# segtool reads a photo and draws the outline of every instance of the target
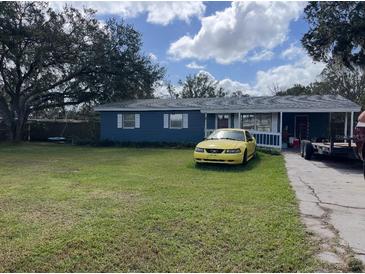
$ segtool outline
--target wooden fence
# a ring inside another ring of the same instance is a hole
[[[71,120],[58,120],[40,119],[35,120],[30,120],[27,124],[24,129],[23,136],[23,140],[28,141],[47,141],[51,137],[64,137],[70,140],[85,141],[95,141],[99,140],[100,125],[99,121]],[[3,141],[7,139],[7,133],[4,126],[0,122],[0,141]]]

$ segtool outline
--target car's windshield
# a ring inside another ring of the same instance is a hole
[[[215,130],[207,139],[207,140],[222,139],[234,140],[241,141],[245,141],[245,136],[243,132],[242,131],[226,130]]]

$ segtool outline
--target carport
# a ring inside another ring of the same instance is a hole
[[[318,112],[314,110],[310,112],[289,112],[283,113],[282,121],[283,125],[282,131],[283,133],[283,143],[286,143],[290,137],[296,138],[302,140],[321,141],[324,139],[328,139],[331,137],[353,137],[354,121],[361,107],[350,109],[351,111],[345,109],[343,113],[338,110],[333,110],[326,112]]]

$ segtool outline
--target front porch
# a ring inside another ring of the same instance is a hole
[[[288,147],[288,145],[293,139],[319,141],[326,139],[330,139],[330,136],[338,138],[352,137],[354,122],[354,112],[291,112],[249,113],[242,111],[243,112],[217,113],[205,113],[205,137],[208,137],[215,129],[222,128],[240,128],[250,130],[251,134],[255,137],[259,147],[282,149]]]

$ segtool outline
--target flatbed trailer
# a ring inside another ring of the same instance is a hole
[[[313,155],[324,155],[352,159],[360,159],[360,158],[357,152],[357,148],[356,143],[354,143],[352,138],[343,138],[347,141],[339,142],[332,141],[316,142],[312,142],[304,139],[301,143],[301,156],[310,161]]]
[[[358,122],[355,128],[351,133],[351,137],[343,136],[334,136],[330,134],[329,141],[316,142],[312,142],[308,140],[302,140],[300,147],[301,152],[301,156],[310,161],[313,155],[327,155],[333,157],[338,157],[350,159],[355,159],[359,160],[363,162],[363,173],[365,179],[365,110],[358,116]],[[336,140],[341,140],[340,142],[336,142]]]

